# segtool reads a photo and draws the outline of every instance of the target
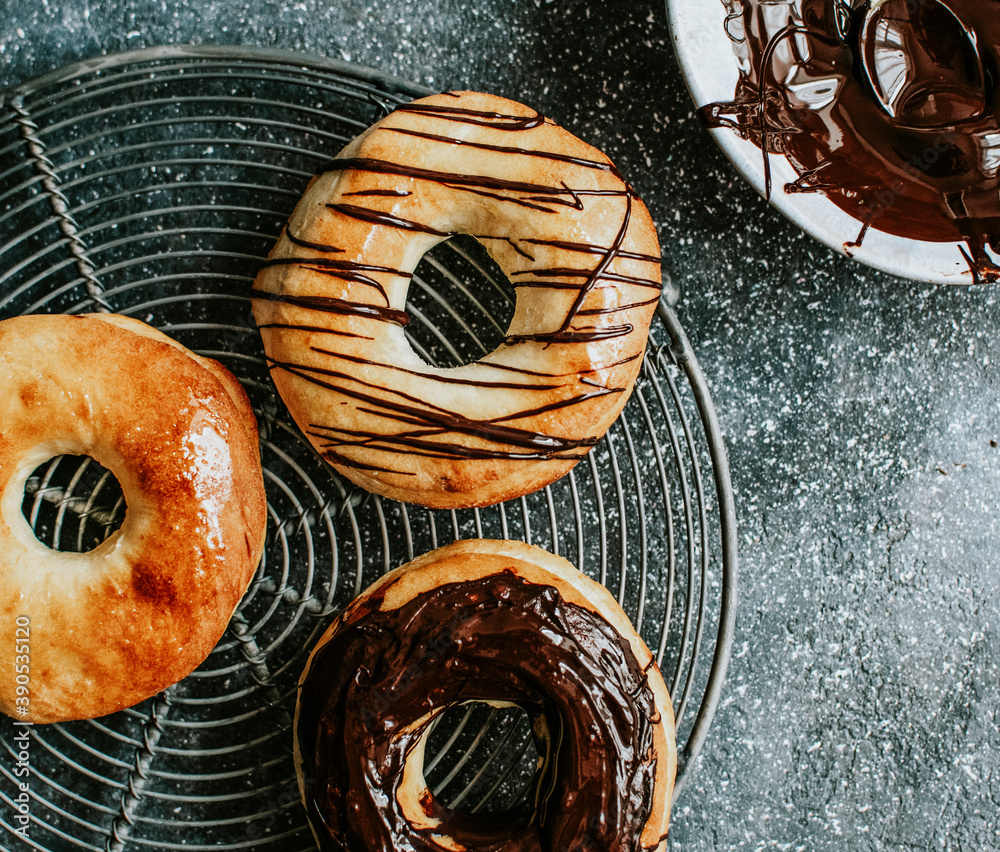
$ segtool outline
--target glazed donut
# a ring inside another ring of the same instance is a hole
[[[389,852],[499,850],[651,850],[664,848],[676,766],[673,713],[670,698],[654,659],[611,594],[560,557],[519,541],[460,541],[427,554],[381,578],[341,614],[317,644],[300,679],[294,727],[296,768],[303,800],[320,849]],[[529,803],[491,818],[455,815],[435,800],[423,777],[423,753],[430,724],[443,710],[468,702],[519,705],[531,716],[540,758]]]
[[[768,196],[770,192],[769,153],[785,154],[799,177],[785,192],[818,192],[859,222],[859,234],[844,250],[860,246],[869,228],[917,241],[967,243],[962,251],[976,281],[1000,280],[1000,266],[986,251],[987,245],[1000,256],[1000,107],[994,82],[1000,69],[1000,17],[994,4],[973,0],[853,0],[807,0],[778,4],[765,0],[723,0],[729,12],[726,25],[741,71],[734,101],[708,104],[699,112],[709,127],[729,126],[762,148]]]
[[[380,495],[442,509],[487,505],[535,491],[569,471],[602,436],[623,408],[640,369],[650,323],[662,286],[656,232],[647,210],[607,157],[530,108],[492,95],[448,92],[401,106],[352,142],[312,181],[255,282],[253,308],[277,388],[295,421],[334,468],[353,482]],[[478,362],[455,368],[431,367],[416,354],[405,337],[407,288],[419,260],[428,249],[458,233],[479,239],[516,290],[515,312],[504,343]]]
[[[198,356],[144,323],[118,315],[26,315],[0,322],[0,558],[0,610],[4,624],[27,624],[30,631],[30,683],[19,692],[12,663],[0,671],[0,712],[38,723],[97,717],[131,706],[180,680],[204,660],[220,638],[256,570],[264,541],[266,509],[255,417],[241,385],[221,364]],[[21,512],[27,478],[41,463],[61,454],[89,455],[118,478],[127,505],[123,525],[95,549],[85,553],[58,552],[39,541]]]

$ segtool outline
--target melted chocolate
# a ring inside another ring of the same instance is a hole
[[[640,835],[650,812],[655,770],[652,729],[658,718],[651,690],[627,643],[597,614],[564,601],[555,587],[528,584],[509,570],[480,580],[439,586],[395,610],[379,612],[380,597],[374,596],[317,652],[300,691],[296,733],[303,762],[306,808],[324,850],[379,850],[383,852],[429,852],[441,849],[428,831],[410,824],[397,799],[406,758],[426,733],[428,714],[469,701],[514,702],[547,728],[551,737],[537,743],[544,759],[527,804],[490,818],[456,814],[428,795],[421,800],[426,814],[442,821],[438,831],[473,849],[512,852],[567,852],[584,849],[606,852],[640,852]]]
[[[709,127],[731,127],[763,150],[767,195],[772,191],[768,154],[783,153],[799,175],[785,192],[820,192],[860,223],[859,234],[845,249],[859,246],[871,228],[901,237],[930,242],[965,242],[964,254],[976,281],[1000,280],[1000,268],[986,247],[1000,254],[1000,98],[1000,9],[988,0],[889,0],[874,10],[869,0],[789,0],[785,3],[729,0],[726,28],[741,57],[741,75],[734,101],[705,105],[699,113]]]

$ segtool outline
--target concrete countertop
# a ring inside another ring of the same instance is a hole
[[[740,526],[740,605],[734,654],[723,700],[696,771],[675,812],[669,846],[689,850],[998,850],[1000,842],[1000,287],[948,288],[903,281],[854,264],[799,233],[747,187],[698,124],[673,57],[662,2],[616,4],[594,0],[125,0],[7,0],[0,26],[0,87],[94,55],[165,44],[248,44],[306,51],[359,63],[439,89],[468,88],[495,92],[531,104],[608,153],[645,199],[659,228],[666,268],[683,292],[677,311],[706,373],[728,444]]]

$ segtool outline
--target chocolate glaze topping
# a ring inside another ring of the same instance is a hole
[[[426,733],[430,714],[468,701],[501,701],[519,704],[532,719],[542,761],[529,802],[513,811],[483,818],[452,813],[428,794],[421,800],[426,816],[442,821],[437,831],[473,849],[512,852],[567,852],[583,849],[605,852],[640,852],[640,835],[650,813],[655,764],[651,726],[658,720],[652,692],[626,641],[598,614],[565,601],[554,587],[530,584],[508,571],[479,580],[447,584],[422,594],[397,610],[379,611],[380,598],[374,594],[315,655],[300,692],[296,733],[303,762],[305,802],[323,850],[440,851],[429,829],[412,826],[397,798],[407,757]]]
[[[785,192],[820,192],[860,223],[858,236],[844,249],[859,247],[870,228],[906,238],[931,242],[958,242],[976,281],[1000,280],[996,255],[1000,253],[1000,7],[995,0],[888,0],[881,4],[863,0],[724,0],[729,11],[725,29],[733,41],[741,73],[734,100],[706,105],[699,113],[709,127],[729,127],[762,147],[768,196],[772,190],[768,154],[784,153],[800,177],[784,188]]]

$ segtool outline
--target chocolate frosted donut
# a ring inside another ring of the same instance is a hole
[[[294,418],[319,452],[343,475],[374,493],[438,508],[483,506],[532,492],[568,472],[600,438],[624,407],[640,368],[650,321],[661,291],[658,241],[649,213],[606,156],[526,106],[485,94],[445,93],[401,106],[354,141],[312,182],[255,282],[253,306],[276,386]],[[407,291],[413,271],[427,249],[459,232],[480,240],[516,288],[515,313],[503,345],[477,362],[454,369],[425,364],[405,339]]]
[[[844,249],[859,247],[870,227],[903,238],[932,242],[958,242],[976,282],[1000,280],[1000,267],[987,249],[1000,254],[1000,19],[996,3],[982,0],[852,0],[724,0],[729,13],[725,28],[733,41],[741,72],[734,101],[703,106],[700,114],[707,125],[731,127],[763,148],[767,195],[771,192],[768,153],[783,153],[799,175],[784,191],[821,193],[860,223],[858,237]]]
[[[426,555],[384,577],[360,597],[335,622],[315,648],[300,681],[295,723],[295,758],[303,799],[320,849],[385,852],[487,850],[600,850],[636,852],[664,847],[676,764],[672,707],[654,659],[608,591],[558,557],[519,541],[460,541]],[[528,802],[511,811],[487,817],[452,813],[435,800],[423,777],[423,749],[430,724],[443,710],[467,702],[517,704],[530,715],[541,761]]]

